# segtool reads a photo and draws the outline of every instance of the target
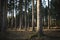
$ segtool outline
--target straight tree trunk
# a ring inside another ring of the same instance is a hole
[[[49,0],[48,1],[48,30],[50,27],[50,16],[49,5]]]
[[[26,9],[28,10],[27,15],[28,13],[27,17],[28,15],[28,30],[29,28],[29,12],[28,8]],[[27,0],[28,2],[27,7],[30,6],[29,5],[29,1]]]
[[[19,2],[20,6],[20,24],[19,22],[20,29],[21,31],[22,23],[22,1],[20,0],[20,4]]]
[[[25,0],[25,31],[27,28],[27,0]]]
[[[50,18],[50,26],[52,24],[51,21],[51,15]]]
[[[16,23],[17,17],[15,15],[15,28],[17,28],[17,23],[16,25],[17,21]],[[16,6],[16,15],[17,13],[17,5]],[[16,5],[17,3],[17,1],[18,0],[16,0]]]
[[[37,0],[37,31],[39,31],[40,25],[40,0]]]
[[[0,0],[0,30],[1,32],[2,24],[2,3],[1,2],[3,1]]]
[[[32,0],[32,30],[34,30],[34,0]]]
[[[2,10],[3,8],[2,12],[3,16],[3,21],[1,31],[6,31],[7,23],[7,0],[4,0],[4,2],[1,2],[4,4]]]
[[[14,19],[14,0],[13,1],[13,5],[11,0],[11,6],[13,6],[11,9],[11,15],[12,13],[11,17],[12,16],[11,24],[11,28],[15,27],[13,26],[14,24],[13,25]]]
[[[43,34],[43,30],[42,21],[42,17],[41,13],[42,15],[41,10],[41,0],[37,0],[37,28],[38,36],[41,36]]]

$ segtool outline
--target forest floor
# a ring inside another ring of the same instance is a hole
[[[44,36],[37,38],[39,37],[32,37],[31,39],[31,36],[36,34],[36,32],[31,32],[25,31],[25,32],[13,31],[14,32],[11,31],[9,32],[0,32],[0,40],[60,40],[60,31],[44,31]]]

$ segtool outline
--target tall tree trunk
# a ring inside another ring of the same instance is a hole
[[[20,23],[19,24],[21,30],[22,24],[22,1],[20,0],[20,4],[19,2],[20,6]]]
[[[17,21],[16,23],[17,17],[16,18],[17,10],[17,5],[16,6],[16,13],[14,13],[15,15],[15,28],[17,28]],[[15,5],[16,4],[17,4],[17,0],[16,1]]]
[[[1,32],[2,24],[2,3],[1,2],[3,1],[0,0],[0,30]]]
[[[27,0],[25,0],[25,31],[27,28]]]
[[[50,27],[50,16],[49,5],[49,0],[48,1],[48,30]]]
[[[40,22],[39,24],[40,20],[40,0],[37,0],[37,31],[39,31],[40,26]]]
[[[11,28],[13,28],[14,23],[13,25],[14,19],[14,0],[11,1],[11,7],[12,5],[11,12],[12,16],[11,14],[12,18],[11,23]],[[13,5],[12,2],[12,1],[13,1]]]
[[[3,4],[4,4],[2,9],[4,10],[2,10],[3,14],[3,22],[2,25],[3,23],[1,31],[5,31],[7,26],[7,0],[4,0]]]
[[[28,18],[28,30],[29,28],[29,10],[28,9],[30,8],[27,8],[28,12],[27,11],[28,16],[27,14]],[[29,1],[27,0],[28,1],[27,4],[28,2],[27,7],[29,7]]]
[[[37,31],[40,37],[43,33],[43,29],[42,22],[42,17],[41,13],[42,15],[41,10],[41,0],[37,0]]]
[[[32,30],[34,30],[34,0],[32,0]]]

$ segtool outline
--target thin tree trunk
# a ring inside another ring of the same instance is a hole
[[[0,30],[1,32],[2,22],[2,6],[1,8],[2,4],[1,6],[1,0],[0,1]]]
[[[12,9],[11,7],[11,12],[12,16],[11,14],[12,18],[11,23],[11,27],[12,29],[14,24],[13,23],[14,21],[14,3],[13,4],[13,5],[11,4],[13,7]],[[13,3],[14,1],[15,0],[13,0]],[[12,1],[10,2],[12,3]]]
[[[48,30],[50,27],[50,16],[49,5],[49,0],[48,1]]]
[[[25,0],[25,30],[27,30],[27,0]]]
[[[22,1],[20,1],[19,5],[20,3],[20,11],[21,9],[20,14],[20,22],[19,27],[20,25],[20,29],[21,31],[22,23]]]
[[[34,30],[34,0],[32,0],[32,30]]]
[[[27,11],[28,17],[28,30],[29,28],[29,11],[27,7],[28,13]],[[27,6],[29,6],[29,1],[27,0],[28,2]]]
[[[17,12],[17,5],[16,6],[16,10],[15,17],[15,28],[17,28],[16,20],[17,20],[16,16]],[[16,5],[17,3],[17,0],[16,0]]]
[[[29,28],[29,11],[28,13],[28,30]]]
[[[51,24],[51,15],[50,17],[50,26]]]

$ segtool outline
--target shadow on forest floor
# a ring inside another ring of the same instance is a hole
[[[58,37],[56,37],[57,33],[59,35],[58,33],[60,33],[60,31],[56,32],[51,32],[49,35],[47,31],[46,33],[47,34],[41,37],[37,37],[36,35],[34,36],[30,39],[28,39],[30,38],[26,39],[21,38],[23,39],[18,39],[24,36],[25,38],[26,36],[26,38],[30,36],[30,33],[32,35],[34,34],[31,32],[25,33],[27,32],[8,32],[10,33],[7,32],[3,33],[5,32],[0,32],[0,40],[60,40],[60,36]],[[55,34],[55,36],[49,36],[52,35]],[[52,33],[54,34],[51,34]],[[23,34],[24,34],[25,35],[23,35]],[[28,36],[28,35],[29,35],[29,36]]]

